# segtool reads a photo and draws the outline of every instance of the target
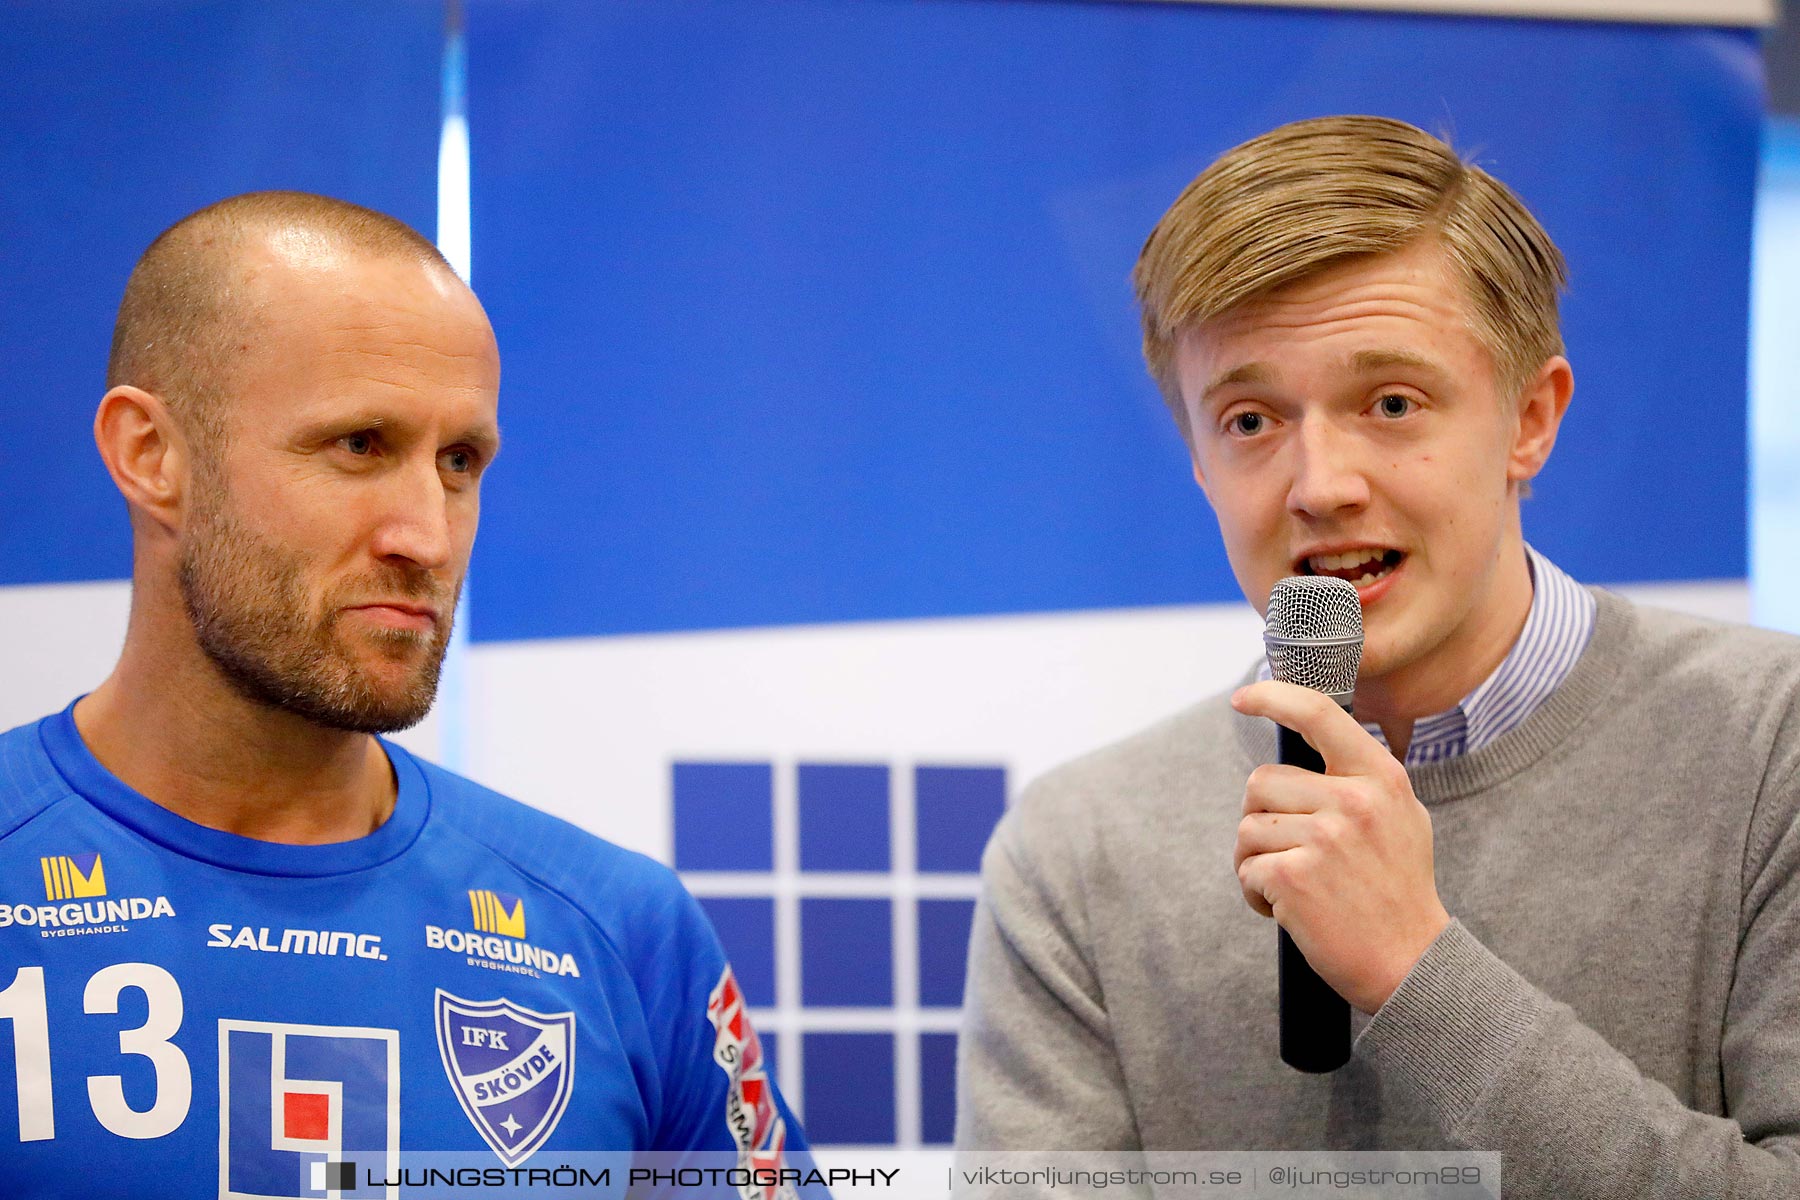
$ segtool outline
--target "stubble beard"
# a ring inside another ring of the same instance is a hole
[[[196,508],[192,533],[179,561],[178,578],[186,610],[200,647],[235,692],[253,703],[295,714],[326,728],[365,733],[391,733],[417,724],[431,709],[449,639],[449,616],[427,631],[376,627],[356,632],[389,662],[417,661],[399,683],[386,683],[363,666],[340,626],[341,609],[328,604],[323,619],[309,616],[301,557],[248,531],[216,495]],[[430,601],[440,613],[452,613],[456,595],[423,572],[392,572],[362,581],[350,600],[410,599]]]

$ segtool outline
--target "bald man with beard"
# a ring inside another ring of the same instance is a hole
[[[778,1169],[804,1138],[769,1077],[740,992],[708,921],[669,870],[424,762],[377,735],[414,725],[431,707],[477,525],[482,478],[498,452],[499,352],[481,304],[427,240],[393,218],[329,198],[276,191],[233,197],[188,216],[151,244],[127,284],[94,431],[100,455],[129,508],[134,553],[129,633],[112,675],[65,711],[0,735],[0,1012],[10,1023],[18,1143],[4,1156],[10,1195],[378,1195],[429,1166],[554,1169],[592,1151],[669,1151],[675,1161]]]

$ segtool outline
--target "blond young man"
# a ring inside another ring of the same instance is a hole
[[[1800,642],[1644,608],[1575,584],[1522,540],[1519,500],[1548,457],[1574,386],[1556,323],[1563,259],[1537,221],[1505,187],[1418,128],[1377,117],[1334,117],[1289,124],[1227,152],[1189,186],[1150,235],[1136,270],[1148,361],[1182,429],[1241,589],[1260,611],[1274,581],[1292,574],[1336,574],[1357,586],[1367,633],[1354,720],[1318,694],[1263,679],[1047,775],[1006,816],[989,846],[973,943],[959,1080],[958,1143],[964,1148],[1481,1149],[1501,1151],[1509,1197],[1794,1196],[1800,1185]],[[1354,1058],[1334,1075],[1302,1075],[1275,1055],[1276,977],[1271,915],[1357,1013]],[[1324,756],[1324,776],[1274,764],[1274,721],[1299,729]]]

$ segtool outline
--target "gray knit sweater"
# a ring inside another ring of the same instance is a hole
[[[1800,1197],[1800,639],[1637,607],[1602,591],[1595,633],[1575,670],[1524,724],[1474,753],[1409,772],[1433,820],[1437,886],[1453,921],[1373,1019],[1356,1018],[1355,1057],[1342,1071],[1317,1077],[1287,1069],[1276,1055],[1276,927],[1246,907],[1230,862],[1246,774],[1275,755],[1272,724],[1238,716],[1217,696],[1130,739],[1058,769],[1030,787],[998,827],[984,858],[984,896],[975,921],[959,1072],[958,1146],[971,1149],[1498,1149],[1508,1197]]]

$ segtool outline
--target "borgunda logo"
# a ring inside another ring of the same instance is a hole
[[[15,926],[36,927],[43,938],[126,932],[130,922],[177,915],[166,895],[109,897],[103,861],[97,852],[40,857],[45,899],[54,903],[0,902],[0,928]]]
[[[444,950],[464,955],[469,965],[533,976],[544,974],[580,977],[580,971],[572,954],[562,953],[526,941],[526,918],[523,898],[509,893],[483,889],[469,891],[472,930],[448,929],[427,923],[425,930],[427,948]]]

